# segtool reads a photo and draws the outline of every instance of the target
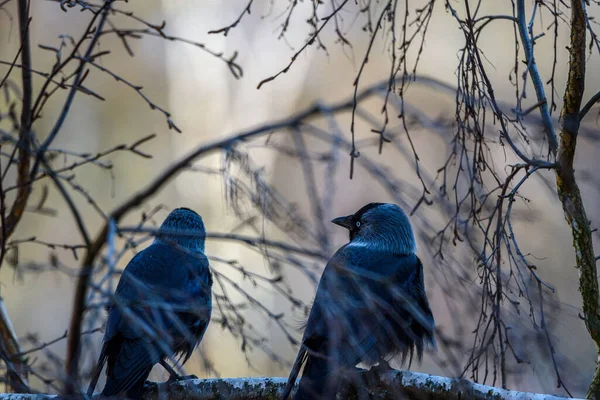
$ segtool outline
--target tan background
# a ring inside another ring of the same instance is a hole
[[[142,148],[155,156],[149,160],[118,153],[112,156],[114,183],[107,172],[88,166],[76,173],[106,212],[153,178],[159,170],[202,141],[225,136],[289,114],[318,100],[326,102],[348,98],[367,43],[358,23],[352,26],[352,11],[345,17],[353,49],[343,51],[328,32],[328,55],[311,48],[300,56],[289,72],[257,91],[256,83],[284,67],[294,52],[303,44],[308,30],[300,15],[282,41],[277,39],[282,9],[271,9],[270,2],[256,2],[251,14],[226,37],[206,34],[208,30],[224,26],[237,18],[246,1],[147,0],[122,5],[155,22],[166,21],[168,33],[204,43],[210,48],[229,55],[239,50],[238,62],[244,67],[244,78],[236,81],[223,63],[193,46],[150,38],[132,43],[137,57],[131,59],[115,39],[104,40],[101,45],[116,49],[101,62],[140,86],[155,103],[169,109],[183,134],[168,131],[163,115],[150,109],[136,93],[97,72],[88,83],[107,98],[106,103],[79,95],[63,129],[53,146],[92,153],[124,142],[130,143],[154,131],[159,137]],[[595,350],[578,315],[580,308],[570,235],[558,202],[539,183],[531,183],[524,191],[532,200],[533,223],[523,219],[516,227],[528,251],[544,257],[537,265],[544,279],[555,287],[564,311],[553,316],[556,349],[563,363],[573,395],[581,395],[596,361]],[[36,331],[43,342],[62,335],[68,325],[74,279],[62,273],[46,272],[21,276],[5,264],[0,275],[0,292],[6,302],[19,336]],[[224,203],[223,184],[220,178],[185,172],[152,199],[150,205],[189,206],[201,213],[209,231],[226,232],[238,223]],[[428,35],[419,71],[454,85],[458,50],[465,41],[453,18],[438,4]],[[212,324],[201,346],[222,376],[286,375],[287,369],[271,362],[262,352],[253,352],[253,369],[248,366],[236,340]],[[499,98],[510,102],[515,91],[506,78],[513,64],[514,43],[510,23],[498,20],[481,38],[480,46],[489,61],[488,72]],[[335,179],[338,190],[333,210],[327,210],[326,219],[353,212],[367,202],[390,200],[383,189],[358,168],[354,181],[348,180],[348,162],[341,162]],[[88,21],[75,8],[64,14],[53,2],[33,2],[32,39],[34,43],[57,44],[57,35],[68,32],[77,38]],[[26,214],[13,239],[36,235],[38,239],[75,244],[79,238],[72,219],[60,197],[53,191],[47,205],[60,210],[58,218]],[[300,168],[285,157],[257,150],[257,163],[264,165],[273,184],[306,211],[307,201]],[[564,394],[557,388],[551,365],[534,360],[528,365],[520,366],[510,388]],[[407,95],[410,102],[432,116],[452,116],[454,99],[434,90],[416,87]],[[8,6],[9,13],[0,13],[0,59],[11,60],[17,47],[18,29],[13,5]],[[446,151],[442,141],[427,133],[414,136],[425,166],[434,175]],[[231,259],[236,258],[257,271],[264,271],[264,262],[258,256],[230,243],[208,242],[207,252]],[[375,47],[361,85],[386,79],[389,69],[387,49],[380,40]],[[432,270],[426,280],[434,314],[440,326],[460,317],[447,311]],[[582,142],[577,151],[577,171],[594,174],[598,149],[596,141]],[[270,332],[272,349],[290,361],[296,349],[287,344],[274,325],[258,318],[254,323]],[[403,180],[414,182],[412,169],[387,150],[380,157],[371,149],[364,153],[394,168]],[[597,183],[583,183],[584,198],[593,227],[597,228],[599,215]],[[47,264],[50,250],[33,244],[21,246],[20,262]],[[546,78],[551,67],[550,36],[535,49],[542,76]],[[589,58],[586,99],[600,86],[597,56]],[[81,198],[75,197],[93,234],[100,227],[101,219]],[[52,102],[35,128],[44,133],[53,125],[60,102]],[[54,56],[35,47],[32,54],[38,69],[48,69]],[[294,288],[308,301],[315,290],[306,280],[292,279]],[[558,92],[562,90],[566,68],[566,53],[561,51],[557,67]],[[422,366],[412,368],[436,374],[448,373],[427,356]],[[346,241],[346,233],[329,226],[333,250]],[[194,357],[185,365],[188,372],[204,375],[199,357]],[[486,2],[490,15],[510,12],[502,2]],[[269,306],[278,307],[275,297],[265,291],[256,295]],[[69,252],[59,252],[62,262],[74,267],[78,265]],[[55,354],[64,357],[65,341],[50,347]],[[160,379],[166,376],[158,367],[151,377]],[[214,157],[204,164],[219,166],[219,157]],[[564,34],[557,48],[564,49],[567,38]],[[348,133],[348,119],[342,119],[344,132]],[[95,335],[92,340],[97,349],[101,336]],[[456,254],[465,264],[474,260]],[[593,117],[589,116],[590,126],[597,127]],[[268,230],[276,240],[280,233]],[[376,114],[379,106],[373,103],[372,111]],[[128,221],[137,221],[137,212]],[[596,9],[589,14],[599,16]],[[436,269],[434,262],[427,269]]]

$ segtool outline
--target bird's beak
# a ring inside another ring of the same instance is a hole
[[[339,217],[332,220],[331,222],[335,224],[343,227],[349,230],[353,229],[353,215],[349,215],[347,216]]]

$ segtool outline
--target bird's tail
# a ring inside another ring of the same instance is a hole
[[[298,389],[294,396],[294,400],[329,400],[334,399],[338,390],[340,382],[340,371],[336,369],[332,363],[331,359],[318,355],[305,355],[306,361]]]
[[[293,365],[289,375],[288,380],[280,400],[287,400],[293,388],[296,381],[298,375],[302,366],[306,360],[307,356],[307,350],[302,346]]]
[[[106,345],[104,344],[101,351],[96,367],[94,370],[90,384],[87,391],[87,395],[91,397],[99,379],[99,377],[106,361]]]

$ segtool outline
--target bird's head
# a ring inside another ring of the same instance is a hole
[[[350,245],[355,246],[367,247],[396,254],[414,254],[418,251],[415,236],[408,217],[400,207],[394,204],[386,203],[371,203],[366,205],[352,215],[336,218],[330,222],[349,229]]]
[[[167,217],[161,225],[160,230],[167,233],[157,235],[156,241],[171,244],[176,244],[188,250],[198,252],[204,252],[206,233],[204,224],[200,215],[190,209],[181,207],[173,210]]]

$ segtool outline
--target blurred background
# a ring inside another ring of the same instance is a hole
[[[342,29],[352,46],[339,44],[332,29],[323,31],[324,51],[312,46],[298,56],[289,71],[257,90],[257,83],[285,68],[294,54],[303,46],[309,33],[310,3],[299,6],[286,33],[280,37],[289,2],[258,1],[228,35],[207,33],[235,22],[248,1],[149,0],[119,4],[115,7],[133,11],[142,19],[158,24],[165,20],[167,34],[198,42],[227,58],[238,52],[236,61],[243,69],[243,77],[236,80],[226,63],[195,45],[148,36],[129,42],[135,57],[130,56],[117,36],[101,37],[100,48],[112,50],[97,62],[138,86],[153,103],[168,111],[181,133],[169,130],[163,113],[151,109],[137,91],[96,70],[85,83],[105,98],[105,102],[80,94],[52,148],[92,154],[157,133],[155,138],[139,147],[152,159],[118,151],[104,158],[114,166],[109,170],[90,163],[72,172],[105,214],[150,182],[164,168],[195,147],[288,116],[316,102],[327,104],[350,99],[370,39],[352,3],[344,12]],[[397,197],[363,165],[356,163],[353,179],[349,180],[350,151],[339,149],[337,166],[333,170],[319,164],[314,171],[317,192],[324,197],[333,193],[322,214],[329,243],[324,244],[309,235],[293,237],[261,215],[250,201],[231,207],[231,181],[208,171],[222,169],[225,163],[222,153],[199,160],[196,171],[184,171],[122,222],[124,226],[138,224],[142,210],[148,214],[160,206],[153,219],[159,224],[172,207],[187,206],[201,214],[209,232],[232,232],[319,247],[329,255],[347,241],[347,233],[327,222],[335,217],[352,213],[368,202],[396,202],[409,212],[417,203],[421,190],[410,151],[404,155],[393,146],[410,149],[406,135],[399,133],[380,155],[368,125],[359,122],[356,132],[362,158],[375,162],[397,182]],[[521,192],[531,201],[516,211],[515,229],[524,252],[535,255],[538,274],[557,291],[547,295],[547,318],[562,379],[576,397],[584,394],[596,363],[595,349],[579,316],[581,308],[571,235],[556,194],[552,172],[540,172],[544,179],[530,180]],[[5,261],[0,274],[0,291],[24,348],[61,337],[68,327],[75,283],[74,274],[80,262],[71,251],[29,242],[19,246],[17,266]],[[420,254],[425,265],[425,282],[437,325],[465,348],[454,353],[465,358],[473,341],[473,305],[479,290],[475,257],[462,245],[444,247],[445,262],[433,258],[428,235],[441,229],[447,221],[435,204],[421,207],[411,219],[419,237]],[[277,324],[259,312],[248,312],[249,324],[269,340],[248,353],[242,351],[240,340],[213,321],[197,353],[185,365],[186,372],[202,376],[286,376],[297,350]],[[290,225],[307,221],[308,231],[316,226],[302,162],[283,151],[273,151],[270,145],[288,148],[295,143],[290,134],[256,140],[245,147],[243,164],[254,172],[297,212],[298,218],[286,217]],[[455,94],[438,86],[414,83],[405,94],[405,99],[423,120],[448,123],[412,130],[411,138],[420,157],[420,167],[433,177],[446,160],[455,108]],[[508,312],[514,351],[523,357],[519,364],[511,356],[509,389],[561,394],[544,335],[526,313]],[[455,87],[459,52],[464,45],[464,36],[450,12],[437,3],[430,24],[417,72]],[[35,69],[49,71],[56,56],[36,45],[57,46],[64,35],[80,37],[90,19],[75,6],[64,13],[55,1],[38,1],[31,4],[32,53]],[[12,239],[74,244],[81,242],[73,219],[60,195],[51,187],[43,208],[53,212],[27,212]],[[514,65],[515,42],[511,23],[498,20],[483,32],[479,43],[488,63],[487,73],[500,100],[512,105],[515,90],[506,79]],[[576,167],[592,228],[598,228],[600,182],[594,167],[599,148],[593,134],[582,137],[577,150]],[[257,288],[234,269],[213,261],[211,266],[232,279],[275,313],[283,312],[290,326],[300,327],[305,315],[291,307],[273,287]],[[270,275],[274,267],[262,254],[237,243],[208,240],[207,254],[226,260],[236,260],[250,271]],[[360,80],[360,88],[388,79],[390,66],[389,41],[377,39]],[[3,6],[0,15],[0,60],[12,61],[19,46],[14,0]],[[303,269],[286,267],[287,286],[301,301],[311,302],[316,286]],[[440,352],[410,369],[439,375],[456,376],[460,373],[444,352]],[[561,29],[557,46],[556,81],[558,110],[566,76],[568,35]],[[41,136],[52,128],[66,95],[59,93],[49,101],[35,128]],[[72,194],[93,236],[99,231],[104,217],[79,193]],[[536,56],[542,77],[548,77],[553,65],[551,36],[536,43]],[[63,339],[31,357],[37,364],[64,359],[66,345]],[[89,370],[96,358],[102,340],[100,332],[86,336],[82,365]],[[598,55],[589,58],[586,100],[600,87]],[[483,2],[482,14],[511,14],[511,5],[499,2]],[[461,285],[448,286],[447,265],[455,265],[472,275],[461,276]],[[339,133],[349,140],[350,113],[335,119]],[[381,102],[368,100],[362,108],[380,120]],[[299,258],[318,277],[325,263]],[[501,166],[513,159],[499,146],[493,152]],[[320,142],[306,139],[310,151],[330,151]],[[595,111],[585,121],[590,132],[598,129]],[[32,205],[45,194],[42,183],[34,188]],[[168,376],[157,366],[150,377],[160,381]],[[102,325],[102,320],[88,317],[87,329]],[[129,250],[118,262],[123,268],[134,253]],[[323,129],[334,129],[325,118],[314,124]],[[399,127],[396,111],[390,113],[390,127]],[[589,8],[590,17],[600,15],[597,5]],[[246,300],[242,294],[232,291],[233,299]],[[43,391],[44,385],[33,379],[34,386]],[[41,79],[35,79],[34,91],[41,87]],[[65,268],[56,268],[55,256]],[[62,374],[59,368],[47,374]],[[273,354],[285,362],[274,362]],[[9,66],[0,66],[3,75]]]

